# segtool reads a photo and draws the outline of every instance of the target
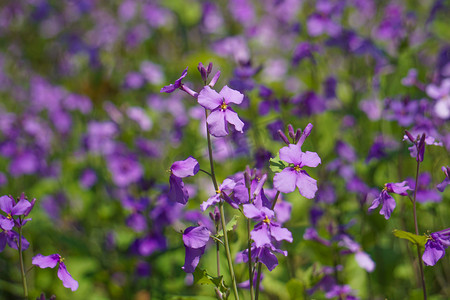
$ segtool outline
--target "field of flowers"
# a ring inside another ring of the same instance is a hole
[[[133,300],[296,299],[422,299],[439,300],[450,299],[450,255],[445,253],[450,244],[450,60],[450,1],[446,0],[166,0],[22,0],[2,0],[0,10],[0,299],[129,299]]]

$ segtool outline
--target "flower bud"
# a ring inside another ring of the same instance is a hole
[[[284,142],[288,145],[290,144],[289,140],[287,138],[284,133],[280,130],[277,131],[277,132],[280,137],[283,141]]]
[[[288,124],[288,130],[289,136],[293,139],[295,139],[295,135],[293,126],[290,124]]]

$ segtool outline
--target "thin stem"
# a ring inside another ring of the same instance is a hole
[[[257,276],[256,287],[255,300],[258,300],[259,296],[260,287],[261,275],[262,263],[260,262],[258,262],[258,267]]]
[[[227,233],[225,219],[223,206],[223,202],[220,202],[219,205],[220,216],[223,233],[224,239],[224,246],[226,251],[226,255],[231,278],[234,292],[236,300],[239,300],[239,296],[237,286],[232,260],[231,253],[229,245]],[[206,125],[207,133],[208,150],[211,172],[211,177],[214,187],[217,192],[218,186],[217,181],[215,176],[214,165],[212,150],[211,139],[209,129]],[[205,108],[206,119],[208,116],[208,112]]]
[[[220,215],[222,226],[223,233],[224,237],[224,241],[227,259],[230,272],[230,274],[232,281],[233,288],[235,295],[235,300],[239,300],[239,295],[238,293],[236,280],[234,271],[233,266],[231,254],[228,240],[226,226],[224,214],[223,203],[224,202],[220,202],[219,205]]]
[[[22,226],[19,226],[19,235],[18,239],[19,239],[18,243],[19,259],[20,263],[21,275],[23,285],[24,295],[25,298],[28,298],[28,294],[26,277],[25,272],[23,260],[22,245]],[[22,219],[19,219],[20,223],[22,223],[21,220]]]
[[[251,228],[251,224],[250,219],[247,218],[247,223],[248,243],[248,261],[249,279],[250,295],[250,299],[253,300],[254,298],[253,279],[252,263],[251,246],[251,234],[250,236]],[[252,203],[251,198],[251,189],[249,186],[248,189],[249,203]]]
[[[207,171],[200,168],[199,171],[200,171],[206,174],[211,177],[212,177],[211,173],[207,172]]]
[[[274,210],[274,208],[277,202],[278,198],[280,194],[280,190],[279,192],[278,190],[274,198],[272,205],[271,210]]]
[[[417,167],[416,172],[415,185],[413,201],[413,211],[415,230],[416,235],[419,235],[418,223],[417,219],[416,206],[416,197],[418,186],[418,182],[420,163],[421,162],[417,161]],[[417,252],[419,263],[420,274],[423,292],[423,294],[424,300],[428,299],[427,298],[426,288],[424,275],[423,268],[422,256],[421,255],[420,247],[417,243]]]

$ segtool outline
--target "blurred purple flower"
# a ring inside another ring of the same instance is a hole
[[[437,185],[437,189],[441,192],[443,192],[447,186],[448,185],[450,184],[450,169],[447,165],[447,167],[444,166],[441,168],[444,173],[446,177],[444,179],[441,183]]]
[[[135,157],[131,155],[126,155],[119,153],[113,153],[107,157],[107,162],[108,168],[112,176],[113,182],[119,187],[126,187],[131,184],[136,182],[142,178],[143,173],[143,169],[141,165]]]
[[[434,202],[442,202],[442,195],[434,189],[434,187],[430,190],[432,179],[430,173],[426,172],[422,172],[418,178],[418,185],[416,195],[416,200],[421,203]],[[411,177],[407,178],[408,184],[413,191],[415,188],[415,179]]]
[[[96,172],[92,169],[91,169],[87,168],[89,169],[85,169],[80,176],[79,182],[81,186],[85,189],[90,189],[97,181],[97,176]]]
[[[5,230],[1,232],[0,233],[0,252],[2,252],[7,244],[13,249],[18,250],[18,246],[19,234],[16,232],[12,230]],[[24,250],[28,249],[29,245],[30,245],[28,241],[22,236],[22,250]]]
[[[163,87],[160,92],[171,93],[175,91],[177,89],[181,88],[183,78],[186,77],[188,68],[186,67],[187,68],[183,71],[181,76],[172,84]]]

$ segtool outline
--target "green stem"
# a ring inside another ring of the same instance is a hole
[[[219,204],[220,216],[222,227],[224,239],[224,246],[226,251],[226,255],[231,278],[234,292],[236,300],[239,300],[239,296],[237,286],[232,260],[231,253],[229,245],[227,233],[225,219],[223,205],[222,200]],[[211,177],[214,187],[217,192],[218,186],[217,181],[215,176],[214,165],[212,150],[211,139],[209,130],[206,124],[207,131],[207,135],[208,149],[210,165],[211,173]],[[205,108],[206,119],[208,116],[208,112]]]
[[[256,287],[255,300],[257,300],[259,299],[260,283],[261,279],[261,275],[262,271],[261,273],[262,266],[261,262],[258,262],[258,267],[257,276]]]
[[[248,243],[248,263],[249,277],[250,295],[250,299],[253,300],[254,298],[253,278],[252,264],[251,245],[251,234],[250,236],[251,228],[251,224],[250,219],[247,218],[247,223]],[[249,203],[252,203],[251,194],[251,188],[249,187],[248,186]]]
[[[23,285],[24,295],[25,298],[28,298],[28,294],[26,277],[25,272],[23,260],[22,245],[22,227],[20,226],[18,232],[19,230],[19,235],[18,239],[19,239],[18,243],[19,259],[20,263],[21,275]],[[20,223],[22,223],[20,217],[19,219]]]
[[[278,190],[273,201],[272,205],[271,210],[274,210],[274,208],[277,202],[278,198],[280,194],[280,190],[279,192]]]
[[[419,173],[420,163],[421,162],[417,161],[417,167],[416,172],[415,185],[413,201],[413,213],[415,229],[415,235],[419,235],[416,207],[416,197],[418,186],[418,179]],[[428,299],[427,298],[426,288],[424,274],[423,269],[423,265],[421,253],[419,245],[415,245],[417,246],[417,252],[419,263],[420,275],[422,286],[424,300]]]

